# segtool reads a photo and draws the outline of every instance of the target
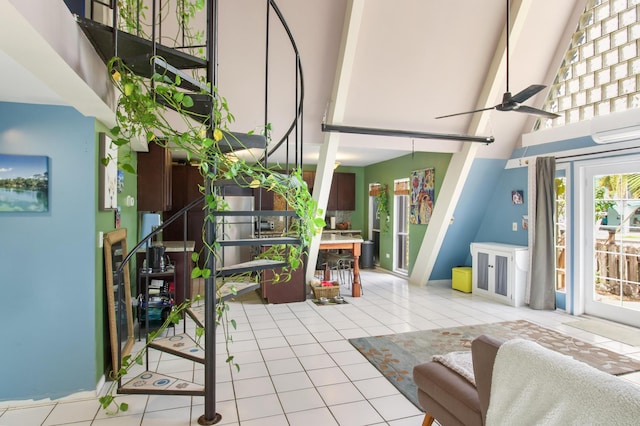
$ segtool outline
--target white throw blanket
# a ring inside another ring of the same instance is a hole
[[[494,365],[490,402],[485,425],[582,425],[640,425],[640,386],[622,378],[605,373],[570,357],[545,348],[534,342],[520,339],[513,339],[505,342],[498,351]]]
[[[475,386],[476,385],[472,359],[471,351],[457,351],[442,355],[434,355],[431,360],[441,363],[462,376]]]

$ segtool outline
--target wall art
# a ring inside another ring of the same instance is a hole
[[[428,224],[432,214],[434,206],[434,192],[435,172],[435,168],[429,168],[422,170],[418,170],[411,172],[410,179],[410,189],[411,193],[410,210],[410,217],[409,219],[411,224]]]
[[[99,133],[99,154],[100,158],[99,171],[99,209],[103,211],[108,210],[115,210],[117,207],[118,171],[117,166],[118,153],[117,146],[111,143],[111,139],[104,133]]]
[[[47,212],[49,208],[49,177],[48,156],[10,155],[0,154],[0,212]]]
[[[515,204],[523,204],[524,202],[524,194],[523,190],[513,190],[512,193],[512,203]]]

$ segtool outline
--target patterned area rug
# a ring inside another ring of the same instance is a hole
[[[350,339],[350,343],[355,347],[393,384],[410,400],[421,409],[417,399],[417,388],[412,379],[412,369],[417,364],[430,361],[433,355],[459,351],[470,350],[472,340],[481,335],[486,334],[504,340],[518,338],[532,340],[543,346],[574,358],[610,374],[619,375],[640,370],[640,361],[613,352],[549,329],[537,325],[524,320],[412,332],[407,333]]]

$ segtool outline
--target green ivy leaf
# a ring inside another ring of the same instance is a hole
[[[193,268],[191,274],[191,278],[197,278],[201,276],[202,276],[202,270],[198,267],[197,266]]]
[[[121,165],[121,168],[125,171],[132,174],[136,174],[136,172],[132,165],[127,163],[125,163]]]
[[[107,409],[112,402],[113,402],[114,398],[112,395],[106,395],[99,398],[99,401],[103,409]]]
[[[191,96],[187,95],[186,94],[182,100],[182,105],[187,108],[193,107],[194,106],[194,102]]]

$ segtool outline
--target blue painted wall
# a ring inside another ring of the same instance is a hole
[[[528,245],[528,232],[522,229],[522,216],[527,214],[527,168],[521,168],[504,170],[504,161],[501,173],[488,199],[488,205],[477,233],[473,241],[482,242],[495,242],[520,245]],[[522,190],[524,195],[524,204],[512,204],[512,190]],[[512,231],[512,222],[518,223],[518,231]]]
[[[451,267],[464,265],[471,266],[471,261],[469,249],[471,242],[475,241],[475,237],[489,207],[500,178],[504,171],[505,161],[492,159],[476,159],[473,163],[466,183],[464,187],[454,213],[454,222],[449,227],[435,263],[430,279],[437,280],[451,279]]]
[[[0,400],[55,398],[79,391],[95,389],[96,351],[95,300],[96,242],[95,225],[97,160],[95,140],[95,120],[81,115],[72,108],[52,106],[0,103],[0,152],[4,154],[29,155],[44,155],[49,157],[49,211],[45,213],[0,213],[0,310],[4,319],[0,334],[3,348],[0,352]]]

